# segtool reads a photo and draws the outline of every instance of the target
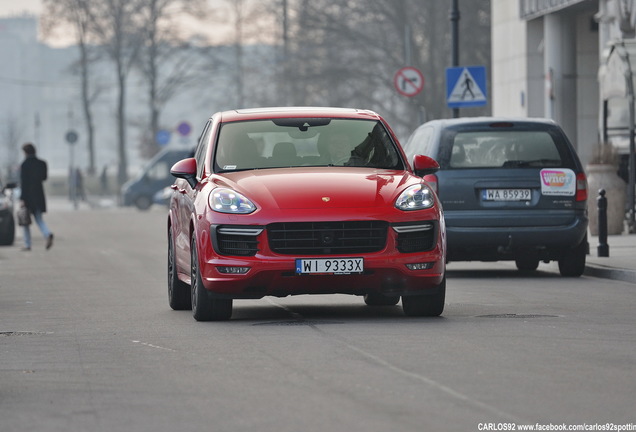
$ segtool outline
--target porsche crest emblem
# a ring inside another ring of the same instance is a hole
[[[331,198],[329,197],[322,197],[322,201],[325,202],[329,202]]]

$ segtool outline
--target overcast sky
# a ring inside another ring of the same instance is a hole
[[[43,11],[42,0],[0,0],[0,18],[16,16],[19,16],[25,13],[37,15]],[[227,43],[231,30],[225,19],[223,23],[215,22],[213,27],[207,26],[200,27],[202,22],[192,22],[192,18],[184,18],[185,28],[196,28],[197,31],[207,34],[212,43]],[[52,46],[62,47],[74,44],[74,40],[73,36],[58,30],[54,35],[49,35],[44,42]],[[226,5],[222,2],[215,0],[211,4],[222,5]],[[204,30],[209,29],[209,31]]]
[[[36,14],[40,12],[41,8],[41,0],[0,0],[0,17],[4,17],[14,15],[19,15],[25,12],[32,13]]]

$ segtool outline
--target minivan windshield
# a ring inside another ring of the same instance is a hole
[[[500,167],[504,168],[515,167],[556,167],[564,165],[561,156],[552,135],[545,131],[528,131],[474,132],[458,132],[452,139],[452,146],[450,151],[449,168],[493,168]]]
[[[381,122],[364,120],[319,118],[289,118],[234,122],[223,124],[220,130],[215,153],[215,171],[222,172],[265,168],[327,166],[347,166],[392,169],[405,169],[395,144]]]

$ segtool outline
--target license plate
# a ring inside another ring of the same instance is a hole
[[[482,199],[485,201],[527,201],[531,199],[531,189],[484,189],[482,192]]]
[[[356,274],[363,273],[364,269],[364,258],[306,258],[304,259],[296,259],[296,274]]]

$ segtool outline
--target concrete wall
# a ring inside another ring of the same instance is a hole
[[[599,66],[599,33],[592,21],[595,9],[578,7],[564,9],[548,17],[541,17],[526,21],[519,19],[519,1],[503,0],[492,0],[491,6],[492,20],[492,115],[531,117],[549,117],[561,122],[580,155],[584,163],[590,158],[598,139],[598,101],[599,95],[597,75]],[[546,78],[546,58],[550,58],[557,73],[550,83]],[[546,21],[550,21],[550,29],[546,28]],[[546,39],[552,41],[546,47]],[[553,99],[548,99],[552,91]]]
[[[580,157],[584,164],[591,158],[595,147],[598,142],[599,94],[598,72],[599,66],[599,40],[598,31],[592,29],[591,16],[588,12],[577,17],[577,33],[576,37],[577,45],[577,86],[576,90],[578,95],[577,101],[577,142],[573,143],[576,147]]]
[[[518,2],[509,0],[492,0],[491,6],[492,46],[492,115],[527,116],[528,87],[527,78],[526,23],[518,19]]]

